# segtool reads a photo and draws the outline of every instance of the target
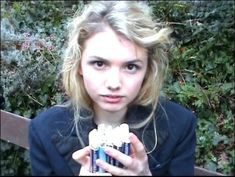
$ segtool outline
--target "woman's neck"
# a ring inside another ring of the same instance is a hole
[[[97,125],[98,125],[102,123],[108,124],[113,126],[114,127],[118,126],[119,125],[125,120],[125,116],[127,111],[127,109],[125,109],[115,112],[111,112],[103,110],[98,107],[94,107],[95,115],[94,120]]]

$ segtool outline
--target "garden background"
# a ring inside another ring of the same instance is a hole
[[[166,22],[175,29],[176,42],[170,56],[170,69],[162,93],[171,99],[180,103],[186,107],[193,110],[198,118],[197,135],[196,165],[228,175],[234,175],[235,158],[234,149],[234,111],[235,106],[234,69],[234,56],[235,52],[234,43],[234,1],[230,0],[224,1],[178,1],[147,1],[153,9],[155,17]],[[1,73],[0,96],[1,109],[30,118],[34,117],[40,112],[56,104],[62,103],[67,97],[63,94],[60,71],[63,51],[66,44],[66,24],[73,15],[77,9],[81,9],[86,1],[1,1]],[[1,141],[1,176],[10,175],[30,175],[29,155],[27,151],[14,145]]]

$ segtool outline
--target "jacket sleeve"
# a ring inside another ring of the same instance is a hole
[[[33,120],[30,124],[29,127],[29,145],[30,149],[29,150],[30,154],[31,172],[33,176],[39,176],[37,175],[44,176],[48,176],[53,175],[53,172],[51,167],[49,163],[49,159],[47,159],[47,157],[45,149],[43,145],[42,144],[37,132],[37,129],[35,129]]]
[[[196,129],[197,121],[195,116],[193,114],[191,117],[187,117],[189,118],[186,124],[182,129],[184,129],[182,136],[182,138],[180,138],[177,146],[174,152],[174,156],[170,164],[169,171],[170,175],[175,176],[182,175],[186,175],[193,176],[194,174],[195,157],[196,137]]]

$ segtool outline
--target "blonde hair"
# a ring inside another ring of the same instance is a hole
[[[165,28],[163,24],[157,23],[153,20],[151,10],[145,2],[123,1],[94,1],[84,7],[82,12],[77,12],[69,24],[68,28],[69,32],[67,47],[64,58],[62,69],[63,83],[66,93],[71,98],[71,103],[75,111],[74,112],[75,123],[76,127],[82,117],[80,113],[82,108],[90,111],[92,117],[93,113],[92,106],[92,101],[85,89],[81,75],[79,75],[78,71],[80,67],[82,50],[84,42],[93,34],[103,30],[105,26],[111,27],[116,33],[124,36],[129,40],[148,50],[148,69],[141,89],[133,104],[138,105],[152,105],[153,109],[150,115],[141,123],[130,125],[131,128],[141,128],[148,124],[154,116],[154,113],[157,106],[160,93],[168,65],[168,59],[166,50],[170,43],[169,35],[173,31],[169,28]]]

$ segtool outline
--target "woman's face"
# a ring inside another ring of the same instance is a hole
[[[79,72],[83,78],[85,88],[88,94],[93,101],[96,109],[110,112],[125,111],[127,107],[135,98],[138,94],[143,82],[146,73],[147,67],[147,50],[138,46],[126,39],[122,36],[117,34],[111,29],[107,27],[104,31],[95,34],[85,41],[84,49],[82,55],[81,64],[81,68]]]

